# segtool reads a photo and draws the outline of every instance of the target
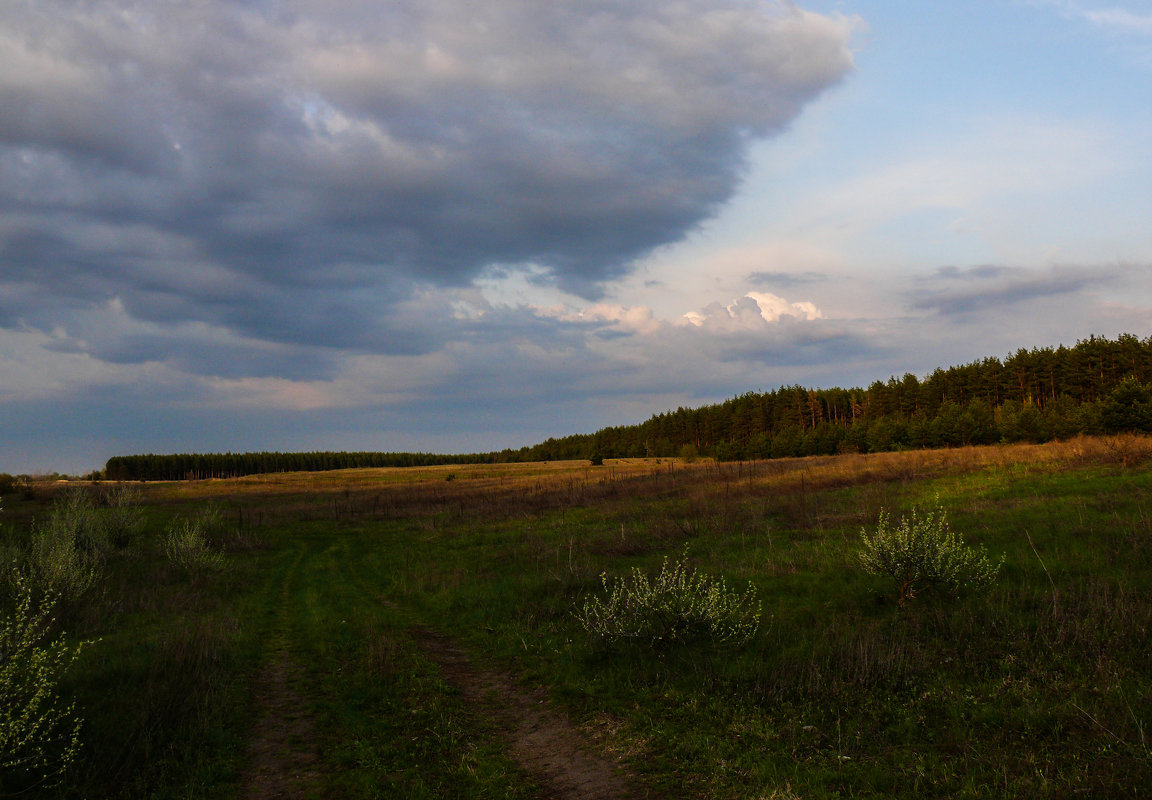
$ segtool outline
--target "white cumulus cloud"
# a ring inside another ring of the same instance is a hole
[[[732,332],[764,329],[767,325],[778,323],[785,318],[810,321],[824,318],[822,311],[809,301],[791,302],[774,294],[765,292],[750,292],[725,306],[714,302],[701,310],[686,313],[681,319],[682,323],[717,332]]]

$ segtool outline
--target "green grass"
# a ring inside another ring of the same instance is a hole
[[[1152,466],[1141,444],[1100,446],[1081,441],[1075,457],[1052,447],[819,459],[751,466],[652,465],[475,471],[455,466],[451,483],[434,470],[407,484],[403,472],[302,478],[275,487],[253,480],[155,486],[146,492],[147,528],[131,549],[109,560],[99,591],[61,622],[72,636],[101,640],[85,651],[66,689],[86,718],[84,749],[62,797],[238,797],[261,666],[284,651],[300,669],[298,689],[314,727],[319,797],[531,797],[534,787],[509,754],[501,730],[450,685],[413,635],[417,627],[437,630],[461,643],[477,664],[511,673],[525,686],[541,688],[602,751],[622,758],[641,791],[653,797],[1145,797],[1152,782],[1152,601]],[[571,612],[590,594],[601,591],[599,575],[649,569],[686,551],[690,562],[738,587],[754,582],[765,614],[756,639],[735,653],[694,646],[654,652],[636,646],[607,653],[585,634]],[[880,511],[932,506],[938,496],[958,534],[1006,563],[991,591],[955,599],[927,594],[897,608],[889,582],[863,573],[856,560],[861,528],[875,523]],[[163,561],[162,533],[173,515],[189,513],[212,498],[222,504],[227,523],[224,568],[198,584]],[[6,538],[14,541],[47,500],[5,500]]]

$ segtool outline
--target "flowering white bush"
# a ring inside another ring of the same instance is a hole
[[[741,594],[731,591],[723,580],[689,568],[682,559],[670,564],[667,556],[659,573],[653,579],[636,567],[629,577],[610,581],[606,574],[601,576],[605,596],[593,596],[574,614],[583,627],[595,638],[609,644],[625,641],[643,642],[658,650],[677,643],[699,640],[730,646],[739,646],[748,642],[757,632],[761,615],[761,607],[752,584]]]
[[[16,598],[11,612],[0,617],[0,796],[10,790],[18,793],[32,787],[48,785],[68,768],[80,747],[79,732],[82,723],[73,706],[62,706],[57,695],[57,683],[77,657],[84,643],[69,646],[61,639],[45,642],[55,598],[53,594],[43,594],[38,602],[33,601],[33,589],[18,572],[8,578],[8,587]]]
[[[1004,559],[994,564],[989,561],[985,552],[968,546],[951,530],[944,510],[938,506],[935,511],[920,515],[915,507],[893,527],[888,512],[882,510],[875,531],[862,530],[862,549],[858,557],[865,570],[873,574],[891,577],[898,585],[898,603],[903,605],[923,591],[932,588],[939,588],[954,595],[966,589],[986,588],[995,580]]]

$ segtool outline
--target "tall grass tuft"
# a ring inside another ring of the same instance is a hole
[[[214,507],[209,507],[210,511],[191,517],[178,517],[168,527],[164,542],[165,553],[170,563],[188,574],[194,582],[200,581],[209,573],[218,569],[223,564],[223,553],[210,543],[205,529],[212,530],[218,518],[214,515]]]

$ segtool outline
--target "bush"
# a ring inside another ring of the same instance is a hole
[[[869,573],[891,577],[898,585],[898,602],[901,606],[927,589],[937,588],[955,595],[966,589],[986,588],[995,580],[1004,559],[992,565],[984,551],[969,547],[951,530],[944,510],[938,506],[936,511],[920,516],[915,507],[893,527],[887,512],[882,510],[874,533],[862,530],[863,548],[859,555],[860,562]]]
[[[224,554],[211,545],[205,533],[206,522],[211,526],[213,519],[209,513],[208,520],[202,515],[190,518],[177,518],[168,528],[164,543],[166,556],[172,565],[187,572],[194,581],[198,580],[207,573],[216,569],[222,564]]]
[[[140,490],[131,484],[117,483],[108,489],[105,495],[107,509],[104,513],[104,525],[107,539],[112,546],[120,548],[125,547],[133,541],[144,525],[144,515],[139,503]]]
[[[623,642],[643,643],[657,650],[677,644],[703,640],[718,645],[739,646],[747,643],[757,632],[761,615],[761,607],[752,584],[741,595],[729,590],[723,579],[690,569],[682,559],[670,564],[666,556],[658,574],[653,579],[636,567],[629,577],[610,581],[606,574],[601,576],[605,597],[591,597],[575,615],[586,631],[599,641],[611,645]]]
[[[55,600],[53,594],[44,594],[38,603],[33,603],[33,589],[21,575],[13,574],[7,583],[16,596],[13,611],[0,618],[0,796],[25,791],[36,786],[50,784],[68,768],[79,750],[79,731],[82,723],[73,706],[62,706],[57,695],[57,683],[77,657],[85,642],[70,647],[62,638],[45,642]]]
[[[98,516],[90,497],[84,493],[74,491],[65,495],[54,504],[45,522],[34,524],[26,564],[28,576],[35,587],[68,601],[73,601],[85,593],[99,578],[101,564],[110,547],[102,521]]]
[[[64,531],[74,540],[76,547],[95,560],[101,560],[109,554],[113,548],[105,518],[98,512],[93,496],[84,490],[74,489],[69,491],[54,502],[49,518],[49,526],[57,530]]]

